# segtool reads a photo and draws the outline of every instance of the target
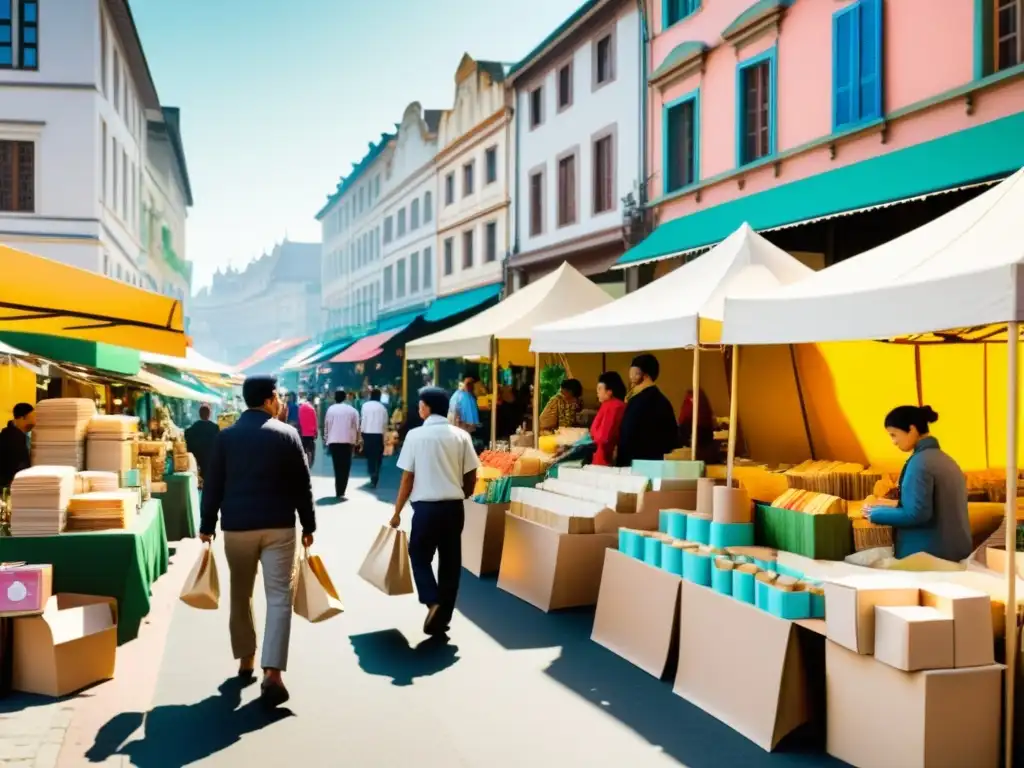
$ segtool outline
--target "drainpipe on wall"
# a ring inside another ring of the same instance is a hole
[[[647,197],[646,182],[648,134],[648,98],[647,75],[649,48],[651,41],[646,4],[646,0],[637,0],[638,11],[640,19],[640,117],[639,133],[640,141],[639,164],[639,190],[638,201],[641,207],[647,206]]]
[[[512,108],[512,118],[514,125],[515,176],[513,189],[514,193],[514,229],[513,254],[518,253],[520,249],[519,239],[520,235],[519,228],[520,208],[519,204],[520,176],[520,130],[517,113],[518,101],[518,91],[514,86],[513,97],[515,103]]]

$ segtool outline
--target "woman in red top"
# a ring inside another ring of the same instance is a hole
[[[615,372],[605,372],[599,378],[597,386],[597,397],[601,404],[590,430],[596,448],[592,463],[596,465],[613,466],[615,449],[618,443],[620,428],[625,408],[626,387],[620,375]]]

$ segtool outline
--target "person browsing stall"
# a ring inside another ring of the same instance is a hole
[[[924,552],[945,560],[957,562],[966,559],[972,551],[972,537],[968,513],[968,500],[965,476],[953,458],[941,450],[938,440],[930,434],[929,425],[938,421],[938,414],[929,406],[904,405],[893,409],[885,418],[884,425],[894,445],[902,451],[911,454],[903,466],[898,484],[899,498],[896,507],[873,506],[864,510],[864,516],[875,524],[891,526],[894,530],[894,554],[898,559],[920,552]]]
[[[629,373],[632,390],[628,397],[622,421],[616,462],[618,466],[629,467],[634,460],[663,460],[664,456],[678,447],[677,427],[674,409],[671,403],[655,384],[660,374],[660,364],[653,354],[642,354],[633,359]]]
[[[384,439],[388,424],[389,417],[387,409],[381,402],[381,391],[375,388],[370,391],[370,399],[362,405],[360,417],[363,440],[363,451],[367,461],[367,466],[371,487],[375,489],[378,485],[384,451]]]
[[[12,418],[0,433],[0,489],[9,487],[15,475],[22,470],[31,467],[31,458],[28,435],[34,427],[36,418],[34,407],[28,403],[19,403],[14,406]]]
[[[306,395],[306,399],[299,405],[298,415],[299,431],[304,450],[307,457],[307,462],[312,469],[316,454],[316,442],[319,432],[318,417],[314,402],[315,395],[311,392]]]
[[[199,420],[195,422],[185,430],[184,435],[188,452],[195,456],[201,479],[205,478],[208,473],[210,460],[215,442],[220,430],[219,426],[211,420],[211,409],[209,405],[204,404],[199,407]]]
[[[582,406],[582,385],[578,380],[569,378],[562,381],[559,392],[550,398],[539,418],[539,422],[541,433],[557,431],[561,427],[577,427]]]
[[[358,438],[359,428],[359,415],[355,408],[347,402],[345,390],[339,388],[335,393],[335,402],[327,411],[324,421],[324,441],[332,460],[335,482],[336,499],[345,500],[350,475],[353,451]]]
[[[460,388],[453,393],[450,399],[448,413],[448,418],[451,423],[464,430],[471,433],[475,432],[481,424],[477,401],[474,391],[474,387],[477,377],[468,371],[464,376]]]
[[[597,396],[600,406],[589,431],[596,447],[591,463],[601,466],[613,466],[622,421],[626,407],[625,401],[626,387],[620,375],[616,371],[601,373],[597,386]]]
[[[413,512],[409,551],[413,574],[420,602],[428,608],[423,632],[438,636],[446,632],[455,610],[461,571],[461,536],[464,523],[464,500],[472,494],[479,462],[469,433],[448,422],[446,415],[449,405],[447,394],[441,388],[427,387],[419,392],[419,412],[424,424],[408,432],[397,463],[403,473],[391,525],[396,528],[400,525],[402,511],[407,501],[411,501]],[[438,571],[435,579],[432,564],[436,552],[438,559]]]

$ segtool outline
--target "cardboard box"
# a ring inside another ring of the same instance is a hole
[[[920,587],[921,605],[932,607],[951,619],[953,623],[954,659],[953,666],[959,668],[990,665],[994,663],[994,633],[991,619],[992,601],[990,596],[984,592],[953,583],[936,583]]]
[[[117,604],[115,598],[67,593],[59,593],[51,597],[42,615],[14,619],[13,664],[13,688],[18,691],[54,697],[64,696],[101,681],[111,679],[114,675],[117,644]]]
[[[15,564],[0,565],[0,616],[7,618],[40,614],[44,611],[52,594],[53,567],[49,564],[36,565],[21,563]]]
[[[908,584],[907,580],[891,576],[850,576],[825,583],[825,596],[828,639],[858,653],[871,655],[874,651],[875,635],[875,607],[880,606],[919,606],[919,590],[917,586]]]
[[[679,656],[674,692],[728,725],[768,752],[773,750],[782,738],[811,719],[813,714],[821,711],[823,703],[816,698],[814,685],[823,678],[824,653],[820,622],[795,623],[777,618],[746,603],[683,580],[681,587],[679,630]]]
[[[1002,667],[997,665],[960,669],[903,672],[829,642],[826,651],[827,749],[829,754],[854,766],[876,768],[989,768],[999,764],[1000,755]]]
[[[884,606],[875,608],[875,659],[899,670],[910,671],[953,668],[954,657],[953,620],[934,608],[923,606]]]
[[[677,649],[677,633],[679,606],[680,577],[664,570],[650,566],[610,548],[606,551],[592,635],[592,640],[659,679],[672,667]]]
[[[465,521],[461,538],[463,567],[478,577],[497,573],[500,566],[505,527],[505,516],[510,504],[481,504],[468,499],[464,501]]]

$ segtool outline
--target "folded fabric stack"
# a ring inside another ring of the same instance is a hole
[[[70,499],[75,492],[76,474],[74,467],[64,466],[42,466],[32,467],[17,473],[11,484],[10,492],[11,514],[11,536],[42,536],[58,534],[64,529],[66,512]]]
[[[119,490],[119,477],[117,473],[104,471],[90,471],[77,472],[75,494],[80,494],[98,492],[115,492]]]
[[[98,492],[75,495],[69,501],[67,515],[67,531],[77,531],[122,530],[126,528],[135,510],[135,493],[130,491],[116,492]]]
[[[133,455],[138,429],[138,421],[136,417],[112,415],[99,415],[92,418],[88,427],[87,450],[87,469],[119,474],[133,468]]]
[[[40,401],[36,407],[37,421],[32,433],[32,465],[59,466],[69,466],[78,470],[85,469],[85,441],[90,421],[96,414],[95,404],[91,399],[77,398],[57,398]]]

